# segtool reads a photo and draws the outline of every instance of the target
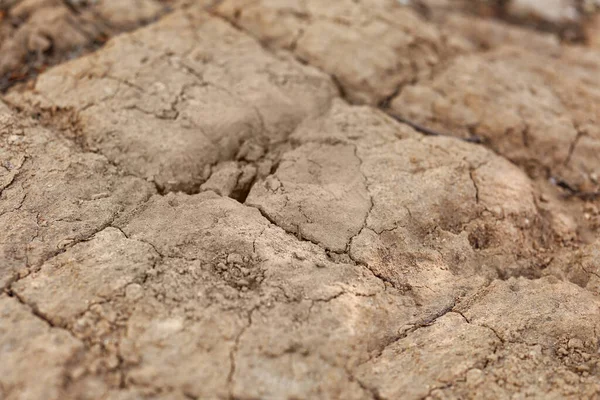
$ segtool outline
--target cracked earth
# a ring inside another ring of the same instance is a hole
[[[0,0],[0,400],[118,399],[593,399],[600,398],[600,25],[599,2],[560,0],[458,1],[334,0],[113,1]]]

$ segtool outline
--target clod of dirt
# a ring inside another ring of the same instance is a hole
[[[64,377],[63,373],[65,368],[83,347],[82,343],[61,329],[55,328],[33,314],[31,308],[19,302],[18,299],[9,297],[3,294],[0,298],[0,355],[2,359],[0,366],[0,396],[5,399],[20,398],[43,399],[60,398],[60,390]],[[35,359],[36,370],[35,379],[30,379],[33,365],[22,360]]]
[[[196,192],[209,175],[211,166],[218,162],[233,159],[244,142],[250,139],[261,142],[282,141],[304,118],[317,115],[325,110],[336,91],[328,77],[312,68],[268,54],[257,42],[223,22],[208,16],[197,7],[192,10],[176,12],[150,27],[116,38],[98,52],[53,69],[38,78],[33,92],[14,93],[10,100],[21,105],[29,104],[49,110],[58,109],[69,110],[75,114],[77,123],[70,129],[84,148],[99,152],[130,173],[156,183],[161,191],[178,191]]]
[[[291,138],[301,146],[283,156],[279,167],[272,176],[254,185],[245,204],[259,208],[264,215],[289,232],[336,252],[348,251],[353,259],[373,267],[377,275],[426,297],[430,296],[427,282],[439,281],[438,295],[451,280],[441,277],[446,274],[467,272],[482,262],[493,271],[497,267],[501,274],[512,274],[510,264],[519,264],[554,235],[551,225],[536,209],[532,184],[520,170],[481,147],[446,138],[423,138],[404,126],[394,124],[383,114],[364,108],[348,106],[341,102],[336,102],[330,112],[319,119],[302,124]],[[514,239],[511,244],[503,239],[509,236]]]
[[[272,220],[285,229],[301,238],[320,243],[326,248],[333,251],[342,252],[347,248],[349,240],[359,233],[371,207],[371,202],[367,191],[365,179],[360,172],[360,160],[355,154],[355,148],[350,145],[329,145],[309,144],[283,155],[276,173],[261,184],[255,184],[245,204],[257,207]]]
[[[431,394],[434,399],[470,396],[474,391],[488,393],[495,398],[507,398],[516,390],[535,398],[568,398],[572,396],[594,397],[600,388],[594,375],[599,359],[597,352],[599,303],[596,296],[569,283],[547,278],[532,281],[520,278],[494,283],[464,303],[468,310],[458,307],[470,325],[484,327],[495,334],[500,341],[492,352],[479,365],[467,372],[465,378],[450,384],[444,382]]]
[[[113,297],[122,293],[129,284],[141,283],[158,256],[150,245],[129,240],[117,228],[107,228],[93,236],[92,240],[75,245],[70,251],[56,256],[44,264],[40,271],[29,276],[12,285],[11,290],[36,305],[36,312],[46,315],[53,326],[66,326],[88,310],[91,306],[109,301]],[[73,276],[79,277],[76,287],[65,292],[64,288],[72,285]],[[111,262],[116,256],[119,260],[118,266]]]
[[[255,181],[259,172],[258,168],[252,164],[244,164],[232,161],[226,161],[215,166],[211,172],[210,178],[199,188],[203,191],[211,190],[222,196],[231,197],[241,202],[244,202],[252,185]]]
[[[333,6],[317,0],[304,2],[274,1],[225,0],[216,7],[216,12],[254,35],[271,47],[290,49],[300,59],[324,70],[336,78],[348,98],[355,102],[377,104],[394,94],[398,87],[428,75],[435,66],[448,55],[447,40],[436,28],[423,20],[409,8],[401,7],[396,0],[379,0],[376,6],[362,2],[354,2],[349,0],[339,1]]]
[[[124,234],[113,228],[108,228],[94,236],[89,242],[77,244],[42,266],[40,271],[14,284],[11,290],[49,320],[67,329],[88,347],[86,354],[68,373],[72,381],[62,394],[85,393],[93,386],[101,393],[119,389],[109,378],[117,373],[129,388],[149,393],[159,393],[169,386],[173,395],[184,393],[194,397],[226,396],[229,389],[237,396],[254,392],[259,397],[283,397],[291,393],[288,385],[272,385],[273,381],[298,380],[298,386],[291,391],[301,397],[309,397],[323,391],[333,394],[362,390],[356,383],[352,384],[344,365],[367,359],[370,350],[388,341],[411,313],[412,300],[384,287],[365,267],[328,262],[323,251],[313,245],[301,242],[268,222],[257,210],[208,192],[192,196],[181,194],[153,198],[140,216],[122,224]],[[331,364],[322,364],[321,370],[333,375],[326,385],[317,384],[309,374],[296,370],[300,364],[307,372],[319,358],[329,359]],[[257,375],[256,362],[260,362],[268,373]],[[121,360],[117,370],[109,364],[114,356]],[[198,371],[198,363],[215,366]],[[67,301],[76,297],[81,300],[76,305]],[[105,252],[107,242],[111,242],[111,252]],[[255,317],[265,322],[254,326]],[[166,230],[172,233],[168,237],[160,233]],[[15,367],[24,361],[14,359]],[[327,268],[316,268],[318,262]]]
[[[483,55],[471,55],[455,58],[448,68],[430,80],[406,87],[391,103],[392,110],[405,118],[460,137],[475,135],[484,139],[496,151],[525,168],[536,168],[549,171],[551,176],[560,176],[574,183],[589,184],[600,171],[600,165],[596,156],[600,135],[596,122],[600,117],[597,111],[590,105],[598,102],[598,83],[594,77],[600,62],[596,54],[582,49],[565,50],[559,59],[530,53],[514,48],[502,48]]]
[[[108,38],[120,32],[132,29],[156,19],[167,10],[160,2],[153,0],[104,0],[89,2],[75,2],[67,0],[20,0],[5,5],[0,23],[0,78],[0,90],[4,90],[16,82],[34,76],[49,66],[95,49],[102,45]]]
[[[593,294],[567,282],[561,281],[553,277],[548,277],[536,280],[529,280],[521,278],[495,282],[463,303],[462,307],[457,307],[471,324],[486,326],[494,330],[503,341],[518,342],[546,347],[555,346],[557,342],[565,338],[577,338],[593,347],[598,339],[597,328],[600,323],[595,317],[600,311],[600,302]],[[502,316],[511,315],[510,321]]]
[[[89,237],[121,216],[129,212],[149,198],[155,191],[153,186],[142,180],[122,174],[101,155],[90,153],[81,153],[68,141],[57,137],[51,132],[26,119],[19,119],[5,108],[0,110],[0,159],[2,163],[0,170],[0,230],[5,233],[0,240],[0,287],[4,287],[18,275],[26,275],[32,268],[36,268],[48,258],[62,252],[70,246]]]
[[[551,274],[567,281],[569,281],[597,295],[600,295],[600,242],[597,241],[572,251],[564,253],[554,259],[549,266],[546,273]]]
[[[379,397],[385,399],[406,398],[415,399],[428,397],[432,390],[446,386],[472,369],[485,364],[486,359],[501,343],[490,329],[481,326],[468,324],[460,314],[451,312],[438,319],[434,325],[420,329],[409,336],[400,339],[387,347],[381,355],[360,367],[358,375],[365,385],[375,390]],[[431,358],[435,358],[424,367],[420,361],[424,358]]]

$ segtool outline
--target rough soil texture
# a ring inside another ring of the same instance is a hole
[[[46,69],[50,65],[76,57],[102,46],[108,38],[120,32],[132,29],[155,20],[168,10],[166,1],[151,0],[1,0],[0,5],[0,90],[3,91],[18,82],[36,75]]]
[[[554,1],[537,16],[534,1],[503,2],[502,7],[534,7],[509,19],[491,2],[466,10],[461,2],[423,1],[402,5],[396,0],[351,1],[235,0],[171,3],[169,13],[159,2],[47,2],[48,11],[30,7],[18,28],[4,22],[35,1],[3,2],[2,45],[17,51],[1,78],[10,80],[16,68],[31,67],[20,45],[40,33],[52,43],[54,67],[2,95],[0,116],[0,399],[373,399],[592,399],[600,397],[600,197],[598,193],[600,137],[600,60],[597,19],[584,4]],[[60,64],[77,45],[88,49],[92,41],[75,42],[69,28],[111,26],[109,41],[96,51]],[[586,35],[576,46],[564,38],[567,25]],[[58,9],[72,24],[45,19]]]

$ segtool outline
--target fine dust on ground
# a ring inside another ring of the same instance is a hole
[[[600,397],[600,112],[600,22],[595,1],[302,0],[130,1],[12,0],[0,4],[0,123],[0,400],[118,399],[592,399]]]

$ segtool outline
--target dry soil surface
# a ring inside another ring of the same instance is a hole
[[[514,0],[501,2],[364,0],[82,1],[0,1],[0,74],[7,90],[0,100],[0,400],[133,399],[600,399],[600,21],[593,13],[595,2]]]

